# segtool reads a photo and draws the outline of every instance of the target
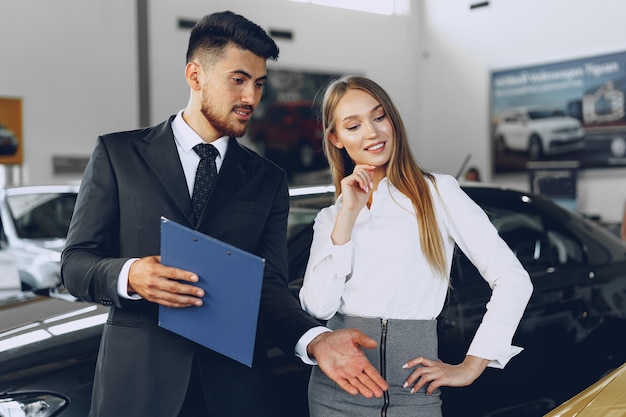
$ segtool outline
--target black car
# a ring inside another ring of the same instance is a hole
[[[445,417],[466,416],[541,416],[626,361],[626,245],[612,234],[592,221],[569,211],[540,196],[491,186],[468,185],[463,188],[486,212],[500,233],[530,273],[534,287],[534,292],[514,339],[515,344],[525,349],[502,370],[489,369],[469,388],[444,388],[442,395]],[[99,337],[106,314],[105,307],[46,296],[33,297],[0,306],[0,391],[52,390],[71,398],[71,403],[61,416],[86,416]],[[461,361],[484,313],[490,289],[461,251],[457,251],[453,264],[450,297],[439,319],[440,355],[442,360],[456,363]],[[318,189],[292,189],[289,232],[290,286],[296,296],[301,284],[312,237],[312,222],[318,210],[333,201],[332,187],[323,186]],[[301,364],[290,354],[284,355],[267,340],[274,381],[284,417],[307,416],[306,385],[310,368]],[[51,325],[73,330],[56,334]]]
[[[0,394],[21,391],[51,391],[58,392],[71,399],[71,406],[61,415],[81,417],[88,415],[95,361],[104,323],[108,314],[108,308],[97,304],[73,301],[71,296],[53,290],[52,294],[41,295],[31,292],[21,292],[0,301]]]
[[[451,416],[475,415],[480,416],[540,416],[595,381],[605,373],[618,367],[626,360],[626,274],[626,245],[608,230],[585,218],[562,208],[548,199],[511,190],[467,186],[464,191],[486,211],[501,235],[530,274],[535,289],[513,341],[525,349],[502,370],[489,369],[470,387],[444,390],[444,415]],[[439,319],[440,353],[443,360],[460,362],[484,312],[490,290],[477,271],[458,250],[453,266],[451,300]]]

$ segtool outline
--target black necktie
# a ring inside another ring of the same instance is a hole
[[[215,161],[218,151],[212,144],[202,143],[193,147],[193,149],[200,157],[200,161],[196,173],[192,198],[192,202],[195,219],[197,221],[207,201],[214,183],[217,173],[217,169]]]

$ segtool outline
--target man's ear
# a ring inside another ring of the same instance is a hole
[[[331,132],[331,133],[328,134],[329,141],[337,148],[339,149],[343,149],[345,147],[337,137],[336,134]]]
[[[196,62],[192,62],[187,63],[185,70],[185,76],[187,83],[191,89],[197,91],[201,90],[200,74],[201,70],[200,65]]]

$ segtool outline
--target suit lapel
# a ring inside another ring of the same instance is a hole
[[[175,116],[171,116],[169,120],[155,127],[151,133],[145,137],[143,141],[138,144],[138,150],[154,174],[162,184],[166,192],[171,198],[174,203],[179,209],[190,225],[194,225],[193,211],[186,181],[176,146],[175,141],[171,127],[171,124]]]
[[[217,179],[206,207],[200,217],[199,224],[211,217],[226,204],[231,201],[234,197],[242,188],[254,175],[258,168],[254,165],[253,161],[234,137],[229,138],[228,148],[225,157],[219,172]]]

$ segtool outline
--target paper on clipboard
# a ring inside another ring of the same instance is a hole
[[[162,217],[161,222],[161,264],[195,272],[200,279],[196,285],[204,289],[203,305],[199,307],[174,308],[159,306],[159,326],[180,335],[248,366],[252,366],[264,265],[264,259],[194,230]]]

